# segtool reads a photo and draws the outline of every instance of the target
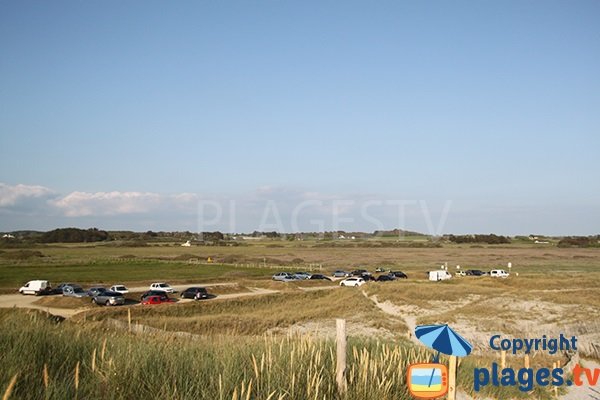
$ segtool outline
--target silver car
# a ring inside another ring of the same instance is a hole
[[[297,279],[292,275],[286,272],[279,272],[272,276],[272,279],[276,281],[277,281],[287,282],[292,281]]]
[[[115,305],[125,305],[125,300],[124,296],[120,293],[111,291],[105,291],[92,298],[92,302],[99,305],[104,305],[108,306]]]
[[[293,275],[294,278],[300,280],[306,280],[310,279],[311,276],[312,275],[306,272],[295,272]]]

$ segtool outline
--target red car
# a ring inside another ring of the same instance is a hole
[[[149,296],[143,300],[142,300],[141,304],[148,305],[154,305],[168,303],[174,303],[175,301],[176,300],[163,295],[151,295],[153,296]]]

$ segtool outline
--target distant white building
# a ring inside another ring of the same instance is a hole
[[[5,234],[1,237],[7,239],[14,239],[15,237],[14,235],[10,234]]]
[[[185,243],[181,244],[181,247],[191,247],[191,243],[190,240],[186,241]]]

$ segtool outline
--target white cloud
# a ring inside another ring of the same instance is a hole
[[[2,183],[0,183],[0,207],[10,207],[18,205],[24,201],[29,199],[44,198],[52,195],[54,192],[50,189],[43,186],[18,184],[13,186]]]
[[[76,191],[57,199],[51,200],[49,203],[61,211],[63,215],[70,217],[95,216],[105,216],[137,214],[157,213],[167,211],[174,208],[194,210],[197,202],[197,195],[186,193],[171,195],[167,195],[148,192],[121,192],[117,191],[109,192],[82,192]]]

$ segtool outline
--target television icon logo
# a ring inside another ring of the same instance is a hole
[[[425,399],[432,399],[444,396],[448,391],[448,372],[447,368],[444,364],[436,363],[420,363],[410,365],[407,374],[407,385],[410,392],[414,397]]]

